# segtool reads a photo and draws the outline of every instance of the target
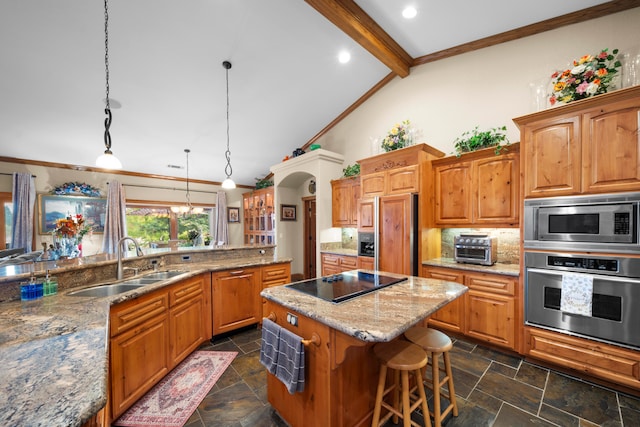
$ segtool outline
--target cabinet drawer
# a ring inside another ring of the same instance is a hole
[[[515,295],[516,283],[518,282],[514,279],[504,278],[495,275],[475,274],[466,274],[466,285],[471,289],[488,292],[495,294],[499,294],[512,296]]]
[[[586,340],[567,336],[535,328],[525,327],[526,354],[532,357],[576,370],[614,382],[638,389],[640,388],[640,362],[636,352]]]
[[[339,266],[340,264],[340,259],[341,257],[337,255],[322,253],[321,258],[323,265],[330,265]]]
[[[203,280],[201,277],[197,277],[190,280],[186,280],[171,287],[169,291],[169,303],[170,307],[173,307],[191,299],[199,296],[204,293],[203,284]]]
[[[136,326],[141,324],[154,317],[160,315],[168,309],[168,296],[166,291],[161,291],[119,304],[113,307],[110,314],[110,336],[113,337]]]
[[[343,268],[352,269],[356,269],[357,267],[357,257],[347,256],[342,257],[342,258],[340,263]]]
[[[289,262],[284,264],[279,264],[267,266],[262,267],[262,281],[265,282],[282,279],[289,279],[290,275],[290,266]]]

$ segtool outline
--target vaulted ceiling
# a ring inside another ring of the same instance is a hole
[[[525,2],[504,0],[467,1],[397,0],[188,0],[109,0],[109,76],[113,118],[111,127],[112,149],[128,171],[185,178],[186,148],[190,149],[189,172],[192,179],[220,182],[225,178],[226,106],[225,59],[233,63],[229,73],[230,147],[234,181],[250,186],[297,147],[303,147],[365,98],[365,94],[392,77],[409,75],[413,66],[640,5],[637,0],[578,0]],[[3,1],[0,10],[0,159],[15,158],[91,167],[104,148],[105,51],[104,4],[100,1],[71,0]],[[402,17],[402,9],[412,3],[419,13],[411,21]],[[339,51],[349,51],[352,59],[345,65],[337,61]]]

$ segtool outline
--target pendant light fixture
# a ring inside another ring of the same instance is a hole
[[[177,213],[182,213],[183,216],[194,214],[199,214],[203,213],[204,209],[200,207],[193,207],[190,200],[189,175],[189,157],[190,149],[183,149],[186,154],[186,196],[187,206],[172,206],[171,208],[172,212]]]
[[[105,66],[106,88],[106,107],[104,111],[107,116],[104,123],[105,126],[104,137],[105,150],[103,154],[98,157],[96,161],[96,166],[107,169],[122,169],[122,165],[119,159],[114,156],[111,150],[111,136],[109,130],[112,120],[112,116],[110,107],[109,90],[109,73],[108,50],[108,7],[107,0],[104,0],[104,13],[105,19],[104,23],[105,39]]]
[[[233,65],[228,61],[224,61],[222,64],[226,71],[226,133],[227,145],[225,155],[227,163],[225,169],[226,179],[222,183],[222,188],[227,189],[233,189],[237,187],[234,182],[231,178],[232,173],[231,160],[231,154],[229,146],[229,80],[228,76],[229,70]]]

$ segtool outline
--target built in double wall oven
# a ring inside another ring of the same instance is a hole
[[[640,350],[640,266],[639,213],[640,193],[611,194],[537,199],[529,199],[524,201],[525,324],[630,348]]]

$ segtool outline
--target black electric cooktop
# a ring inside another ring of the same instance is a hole
[[[403,281],[407,280],[407,277],[395,277],[387,276],[375,273],[370,273],[358,271],[350,271],[334,275],[308,280],[287,285],[285,286],[296,290],[331,302],[338,303]]]

